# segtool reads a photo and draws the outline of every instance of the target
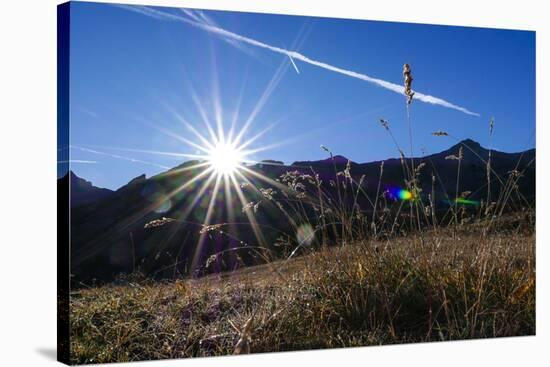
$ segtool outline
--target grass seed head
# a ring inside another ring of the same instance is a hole
[[[411,104],[413,97],[415,93],[411,90],[413,78],[412,76],[412,72],[409,64],[405,63],[403,66],[404,88],[404,93],[407,98],[407,104]]]
[[[175,221],[175,219],[164,217],[162,217],[162,218],[154,220],[151,221],[145,224],[144,227],[145,229],[152,228],[160,227]]]

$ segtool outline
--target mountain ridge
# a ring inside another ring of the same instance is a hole
[[[282,165],[277,161],[265,161],[250,165],[238,175],[234,184],[216,189],[216,180],[209,179],[209,175],[200,175],[208,168],[204,166],[195,167],[192,161],[183,163],[172,169],[150,177],[139,175],[115,191],[97,191],[90,182],[79,178],[72,172],[57,181],[63,188],[70,176],[74,180],[78,179],[79,185],[72,185],[71,197],[83,192],[92,193],[85,202],[71,208],[71,264],[75,282],[96,279],[110,282],[117,274],[133,272],[138,264],[141,271],[160,277],[173,276],[175,260],[177,272],[186,273],[197,270],[193,265],[204,263],[209,256],[223,248],[240,245],[229,238],[221,238],[199,245],[206,214],[212,204],[210,223],[239,223],[232,227],[232,235],[244,243],[254,243],[255,238],[244,208],[249,203],[263,202],[253,214],[267,243],[275,243],[280,234],[292,231],[285,216],[265,202],[262,191],[270,188],[282,195],[280,185],[287,184],[280,178],[288,172],[299,175],[317,175],[323,191],[336,200],[337,173],[346,170],[348,160],[342,156],[333,164],[331,158],[292,165]],[[450,199],[469,190],[468,200],[479,203],[487,198],[487,149],[477,145],[461,143],[439,153],[412,159],[416,167],[424,164],[417,177],[422,200],[433,193],[438,208],[445,211],[449,206]],[[372,206],[368,198],[397,189],[405,189],[401,158],[384,160],[383,174],[380,161],[361,163],[350,162],[349,174],[356,184],[360,181],[366,197],[360,197],[356,204],[367,214]],[[535,192],[535,149],[515,153],[491,152],[491,163],[493,180],[490,189],[493,200],[498,197],[506,179],[513,170],[523,173],[516,185],[526,201],[534,204]],[[459,193],[456,193],[458,160],[446,159],[450,155],[459,155],[460,146],[464,146],[460,172]],[[154,230],[145,225],[171,217],[169,222]],[[249,257],[243,260],[248,264],[253,264],[255,260]],[[403,162],[409,166],[410,157]],[[500,183],[496,175],[505,179]],[[194,251],[200,246],[200,254]]]
[[[536,148],[532,148],[517,152],[505,152],[493,149],[485,148],[478,142],[469,138],[466,138],[446,149],[440,152],[434,153],[424,156],[418,156],[411,158],[417,160],[439,158],[445,158],[450,155],[458,155],[460,147],[464,147],[463,152],[467,161],[473,153],[474,158],[482,158],[486,160],[490,149],[492,155],[528,155],[536,152]],[[325,164],[335,165],[338,167],[345,165],[349,162],[352,167],[357,166],[365,166],[377,163],[401,161],[399,157],[392,157],[384,159],[364,162],[357,162],[349,159],[342,155],[335,155],[326,159],[299,161],[295,161],[287,165],[282,161],[271,159],[265,159],[250,165],[251,167],[269,165],[284,167],[310,168],[310,166],[314,167]],[[71,175],[91,185],[94,189],[107,190],[111,192],[115,192],[128,185],[143,181],[180,169],[184,169],[201,162],[197,160],[191,160],[183,162],[176,166],[168,170],[152,176],[148,179],[144,173],[131,179],[124,185],[116,189],[112,189],[97,187],[92,183],[84,178],[77,176],[73,171],[69,171]],[[411,160],[410,156],[405,159]]]

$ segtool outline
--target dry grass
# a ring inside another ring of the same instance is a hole
[[[432,170],[432,193],[422,193],[418,178],[424,167],[423,162],[415,167],[410,109],[413,98],[411,68],[406,63],[403,69],[411,158],[408,162],[386,119],[380,119],[380,124],[387,131],[400,155],[404,187],[409,191],[407,200],[389,200],[387,192],[381,192],[384,164],[380,168],[376,193],[371,198],[364,188],[364,176],[356,180],[350,171],[350,163],[339,173],[332,152],[324,146],[334,165],[334,179],[324,183],[317,172],[285,172],[272,187],[257,187],[247,182],[242,188],[256,193],[256,199],[244,204],[242,210],[252,217],[263,208],[276,208],[294,232],[281,237],[287,259],[226,274],[208,276],[198,280],[179,280],[171,282],[138,281],[80,290],[71,294],[70,308],[71,358],[72,363],[114,362],[342,347],[526,335],[535,335],[535,253],[534,210],[516,186],[523,173],[515,170],[506,177],[499,177],[491,166],[491,154],[486,163],[488,200],[469,210],[459,202],[470,194],[460,191],[461,167],[465,145],[449,158],[457,161],[456,192],[445,196],[451,203],[446,213],[436,213],[435,187],[440,184],[437,171]],[[272,255],[266,247],[244,244],[271,262],[282,254]],[[491,201],[491,182],[500,184],[501,196]],[[223,230],[224,222],[203,227],[203,233]],[[161,226],[172,218],[164,218],[147,224],[153,227]],[[453,138],[447,132],[437,131],[432,135]],[[489,132],[492,137],[494,123],[491,119]]]
[[[226,276],[210,276],[200,280],[181,280],[169,283],[147,282],[82,290],[71,296],[71,354],[73,363],[112,362],[222,355],[231,354],[244,345],[253,353],[400,343],[527,335],[535,334],[535,237],[533,233],[494,234],[486,238],[472,225],[463,228],[454,238],[450,233],[428,233],[421,238],[413,235],[384,242],[375,242],[321,250],[287,262],[272,264],[280,267],[281,278],[266,265],[243,270]]]

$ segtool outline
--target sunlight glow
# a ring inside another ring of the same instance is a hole
[[[194,163],[168,170],[155,177],[181,177],[181,173],[186,176],[182,184],[161,197],[155,198],[151,204],[129,218],[123,225],[127,227],[152,211],[158,213],[176,215],[175,220],[182,222],[189,220],[198,222],[205,227],[219,220],[216,211],[221,203],[218,197],[223,192],[229,221],[233,222],[235,214],[232,209],[236,205],[246,206],[250,201],[241,189],[241,182],[249,183],[257,196],[262,194],[250,181],[249,176],[283,190],[287,187],[252,169],[251,165],[259,163],[251,158],[257,153],[284,144],[278,142],[254,148],[253,144],[272,129],[280,120],[276,120],[258,131],[250,131],[252,125],[268,100],[271,94],[286,71],[286,62],[281,64],[274,76],[270,80],[248,117],[244,118],[240,115],[240,105],[244,89],[243,85],[235,110],[229,117],[224,111],[220,96],[214,58],[213,70],[212,99],[210,104],[203,103],[191,82],[187,80],[187,86],[202,124],[192,123],[176,108],[168,104],[163,104],[168,113],[187,130],[188,134],[182,135],[146,119],[145,124],[194,150],[192,154],[187,153],[111,147],[111,149],[159,155],[190,158]],[[269,247],[253,213],[244,211],[257,242],[256,246]],[[197,269],[203,253],[203,247],[210,240],[206,233],[202,231],[192,257],[191,269]],[[172,212],[182,194],[191,198],[176,212]],[[309,239],[307,228],[304,233],[298,233],[307,243]],[[288,214],[284,211],[285,216],[292,220]],[[199,209],[194,217],[193,211]],[[206,108],[211,104],[214,108]]]
[[[244,158],[240,150],[232,144],[229,143],[219,142],[209,152],[207,156],[207,160],[214,171],[219,175],[224,176],[233,175],[240,165]]]

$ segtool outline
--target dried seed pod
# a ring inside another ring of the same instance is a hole
[[[164,217],[163,217],[160,219],[152,220],[144,225],[144,229],[159,227],[160,227],[175,221],[175,219]]]
[[[252,323],[253,317],[250,317],[243,326],[241,330],[237,330],[240,334],[239,339],[235,345],[234,352],[233,354],[250,354],[250,347],[252,328]]]
[[[412,74],[412,72],[409,64],[405,63],[403,66],[404,88],[405,86],[404,93],[407,97],[407,102],[409,105],[412,101],[414,94],[414,93],[411,88],[413,79]]]

